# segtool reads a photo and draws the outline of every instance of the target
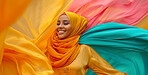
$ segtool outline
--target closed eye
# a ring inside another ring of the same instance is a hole
[[[58,20],[57,25],[60,25],[60,20]]]
[[[69,23],[68,22],[64,22],[64,25],[68,25]]]
[[[63,24],[66,25],[70,24],[69,23],[69,20],[63,20]]]
[[[58,25],[60,25],[59,21],[57,24]]]

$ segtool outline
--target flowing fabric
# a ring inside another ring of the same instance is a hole
[[[7,29],[6,29],[1,32],[0,33],[0,64],[1,64],[3,56],[4,49],[4,45],[2,44],[4,44],[4,40],[6,35]]]
[[[25,10],[28,5],[31,1],[32,0],[12,0],[14,1],[6,0],[0,0],[0,32],[7,28],[9,26],[13,24],[22,14]]]
[[[4,40],[4,45],[0,46],[4,48],[4,50],[0,50],[0,56],[2,59],[0,67],[0,74],[3,75],[51,75],[54,73],[53,72],[50,61],[49,60],[46,56],[43,51],[38,48],[37,46],[32,43],[33,39],[37,38],[39,35],[39,33],[41,37],[43,33],[42,33],[46,28],[50,27],[49,23],[51,23],[51,25],[58,15],[66,10],[71,2],[71,0],[47,0],[42,0],[44,1],[38,0],[32,0],[30,4],[29,5],[30,0],[25,0],[18,1],[16,0],[12,2],[7,0],[2,0],[2,2],[0,2],[0,4],[4,5],[4,7],[6,6],[6,7],[7,8],[0,7],[5,10],[7,11],[1,12],[0,12],[4,18],[1,18],[1,24],[5,23],[3,24],[5,25],[0,25],[1,26],[2,26],[1,36],[3,36],[0,39],[2,39],[1,44],[2,42],[2,45]],[[22,16],[21,15],[21,14],[27,6],[29,4],[28,8],[26,10]],[[21,17],[17,22],[16,20],[20,15]],[[13,23],[14,23],[8,30],[7,27],[11,25]],[[52,11],[51,12],[51,7],[54,10]],[[52,4],[52,5],[50,4],[51,2]],[[18,7],[17,8],[17,9],[14,8]],[[7,35],[6,33],[7,31]]]
[[[51,0],[33,0],[19,20],[13,25],[12,24],[12,28],[13,28],[18,31],[25,35],[27,40],[37,39],[42,38],[42,36],[46,33],[44,32],[51,31],[48,34],[53,32],[52,29],[55,28],[57,20],[60,14],[61,14],[65,11],[66,11],[68,7],[72,1],[73,0],[53,0],[55,1]]]
[[[47,41],[47,52],[45,53],[51,61],[52,62],[52,66],[55,67],[64,67],[70,64],[74,61],[78,54],[80,49],[80,45],[78,44],[80,36],[85,29],[88,22],[87,19],[74,13],[70,12],[65,12],[65,13],[68,17],[71,25],[72,27],[72,31],[70,35],[70,36],[67,37],[67,38],[60,40],[62,39],[59,39],[56,33],[56,31],[53,33],[51,37],[49,37],[49,39]]]
[[[9,28],[7,34],[6,38],[4,45],[4,50],[3,59],[0,67],[0,71],[1,75],[52,75],[53,73],[53,72],[50,62],[44,53],[31,42],[25,39],[24,36],[24,35],[17,31],[11,28]]]
[[[0,73],[8,73],[5,75],[9,75],[11,74],[13,70],[14,75],[16,74],[20,74],[29,75],[30,71],[31,75],[35,74],[36,75],[36,73],[44,75],[48,74],[52,74],[52,70],[50,67],[50,63],[47,59],[43,53],[47,52],[46,51],[47,41],[50,36],[54,31],[53,29],[55,28],[57,19],[58,19],[59,15],[63,13],[68,8],[69,4],[70,6],[68,10],[69,11],[75,12],[89,19],[88,25],[86,31],[90,28],[96,25],[101,23],[112,22],[116,22],[130,25],[134,25],[137,24],[137,27],[146,28],[147,26],[147,18],[143,19],[147,14],[147,0],[85,0],[81,1],[77,0],[73,0],[73,3],[71,4],[72,0],[32,0],[32,2],[30,3],[30,2],[31,0],[12,0],[14,1],[6,0],[0,0],[0,22],[1,20],[0,29],[0,63],[3,62],[0,66]],[[29,3],[30,4],[26,10],[19,20],[16,21],[22,13]],[[38,68],[42,66],[37,66],[37,63],[43,66],[41,67],[43,68]],[[10,29],[6,28],[11,25],[12,25]],[[5,47],[5,52],[4,52],[3,48]],[[32,41],[35,45],[31,44]],[[37,45],[40,49],[36,48]],[[34,71],[34,69],[38,70],[39,71]],[[6,35],[6,33],[8,29],[8,33]],[[18,56],[14,55],[18,53]],[[32,61],[35,64],[31,64]],[[38,62],[38,61],[42,61],[43,62]],[[31,42],[29,41],[27,40],[31,40]],[[12,35],[7,35],[10,34]],[[42,57],[37,57],[40,56]]]
[[[41,0],[43,1],[37,0],[33,0],[25,12],[17,22],[12,26],[14,29],[19,31],[29,38],[26,39],[33,40],[31,39],[42,38],[46,31],[47,32],[52,30],[56,25],[57,18],[58,18],[60,14],[67,10],[67,11],[74,12],[78,14],[83,16],[88,19],[88,23],[87,27],[85,31],[86,31],[90,28],[101,23],[111,22],[110,21],[116,22],[121,21],[119,22],[125,24],[130,25],[134,25],[138,23],[146,16],[147,16],[148,9],[147,0],[106,0],[85,0],[81,1],[77,0]],[[100,21],[98,23],[94,21]],[[48,32],[50,33],[54,32],[52,31],[53,32]],[[142,23],[141,27],[143,25]],[[68,7],[68,11],[67,9]],[[99,20],[98,19],[99,17]]]
[[[147,16],[137,24],[134,26],[137,27],[144,29],[147,29],[148,31],[148,16]]]
[[[148,0],[80,0],[82,1],[78,0],[73,0],[73,1],[68,9],[68,11],[73,12],[74,12],[87,18],[88,19],[88,23],[87,27],[85,31],[86,31],[92,27],[96,25],[109,22],[113,22],[120,23],[128,25],[134,25],[141,21],[142,19],[148,15]]]
[[[148,53],[148,30],[141,29],[136,27],[126,25],[117,23],[106,23],[98,25],[94,27],[93,27],[86,32],[82,35],[81,36],[79,42],[81,44],[85,44],[90,46],[103,58],[108,62],[116,69],[122,72],[125,72],[130,75],[148,75],[147,70],[148,72],[148,59],[147,61]],[[87,74],[87,75],[91,75],[94,74],[89,71]]]
[[[0,0],[0,65],[3,57],[4,47],[3,43],[4,44],[5,37],[7,32],[8,27],[14,23],[21,15],[31,1],[32,0],[20,0],[22,1],[18,0],[12,0],[14,1],[6,0]],[[17,6],[17,10],[16,8]]]

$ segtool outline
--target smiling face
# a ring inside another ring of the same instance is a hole
[[[72,31],[72,28],[68,18],[66,15],[61,15],[58,20],[56,28],[57,36],[58,34],[59,39],[64,39],[68,37]]]

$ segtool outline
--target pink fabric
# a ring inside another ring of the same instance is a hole
[[[89,22],[87,26],[86,31],[92,27],[99,24],[110,22],[114,22],[130,25],[134,25],[136,24],[144,18],[144,17],[148,15],[148,0],[73,0],[73,1],[67,11],[75,12],[76,13],[87,18]]]

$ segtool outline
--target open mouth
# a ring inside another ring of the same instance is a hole
[[[60,35],[65,33],[67,31],[65,30],[59,30],[58,33]]]

